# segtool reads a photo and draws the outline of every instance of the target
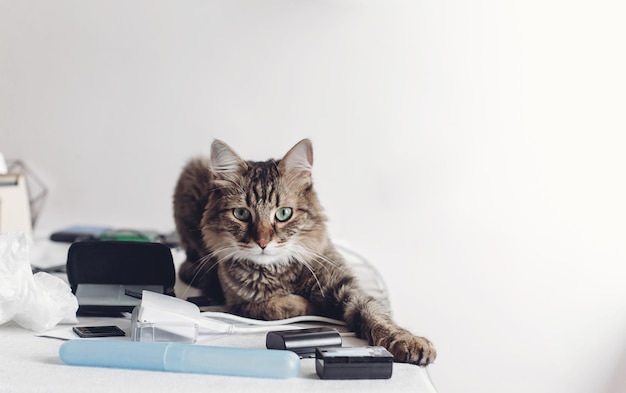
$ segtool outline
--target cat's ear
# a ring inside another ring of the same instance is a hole
[[[214,140],[211,146],[210,163],[210,171],[219,179],[232,180],[237,176],[243,173],[247,168],[246,162],[235,153],[233,149],[225,143],[219,140]]]
[[[309,139],[303,139],[290,149],[280,162],[278,168],[281,173],[285,176],[305,181],[307,183],[311,183],[311,177],[313,161],[313,153],[312,144]]]

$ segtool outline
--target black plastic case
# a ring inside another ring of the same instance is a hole
[[[140,303],[141,291],[145,289],[174,296],[174,287],[176,279],[175,270],[171,250],[162,243],[154,243],[119,241],[86,241],[73,243],[69,248],[66,268],[69,282],[73,293],[78,295],[79,307],[78,313],[102,313],[131,312],[135,305]],[[81,299],[81,284],[84,288],[97,289],[91,293],[95,294],[99,292],[106,293],[116,290],[122,295],[117,298],[103,295],[103,299],[99,299],[95,296]],[[90,299],[99,300],[90,304]]]
[[[303,358],[315,358],[316,348],[341,347],[342,343],[342,339],[340,333],[335,329],[325,327],[315,328],[268,332],[266,336],[266,345],[267,349],[291,350]]]
[[[342,348],[329,348],[323,349],[319,347],[316,351],[316,371],[318,376],[322,379],[388,379],[392,377],[393,361],[393,356],[384,347],[376,346],[370,347]]]

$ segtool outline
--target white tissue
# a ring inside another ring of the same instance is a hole
[[[28,253],[30,246],[30,240],[23,232],[0,234],[0,325],[12,320],[23,327],[35,331],[44,331],[52,328],[61,322],[76,322],[76,312],[78,308],[78,303],[69,286],[62,279],[41,271],[33,276],[31,266],[28,259]]]

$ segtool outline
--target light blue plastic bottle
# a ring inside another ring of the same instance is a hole
[[[208,346],[185,344],[95,340],[71,340],[63,343],[59,350],[60,359],[68,365],[134,369],[190,373],[214,374],[236,376],[270,378],[290,378],[299,375],[301,363],[299,357],[294,353],[289,351]]]

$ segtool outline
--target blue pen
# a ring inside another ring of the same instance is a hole
[[[189,373],[214,374],[236,376],[270,378],[288,378],[298,376],[301,364],[299,357],[293,352],[289,351],[208,346],[174,343],[157,343],[126,341],[87,340],[71,340],[63,343],[58,351],[61,359],[67,365],[134,369]]]

